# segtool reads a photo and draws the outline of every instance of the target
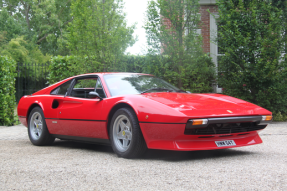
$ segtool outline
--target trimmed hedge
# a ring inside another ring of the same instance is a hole
[[[174,70],[173,65],[174,63],[169,56],[153,55],[147,54],[146,56],[142,56],[126,55],[118,62],[114,71],[125,72],[133,72],[153,74],[154,75],[165,80],[170,83],[178,87],[178,78],[181,78],[182,84],[181,88],[190,91],[194,93],[207,93],[212,92],[212,83],[214,82],[215,76],[214,66],[210,58],[207,54],[203,54],[199,56],[194,57],[190,57],[191,63],[193,64],[186,64],[186,68],[182,69],[181,74]]]
[[[16,105],[15,94],[15,87],[16,67],[16,62],[13,60],[9,58],[4,56],[0,56],[0,101],[1,105],[0,110],[0,125],[4,125],[6,126],[13,125],[14,121],[14,109]]]
[[[108,70],[108,72],[124,72],[145,73],[152,74],[165,80],[177,86],[177,82],[176,77],[178,74],[177,72],[173,71],[169,57],[157,55],[136,56],[134,55],[124,55],[118,62],[113,64],[113,67]],[[203,56],[196,58],[198,59],[193,58],[193,63],[184,69],[180,77],[182,78],[182,89],[190,91],[194,93],[204,93],[212,91],[212,83],[215,77],[214,68],[211,59],[208,55],[201,55]],[[85,68],[82,68],[84,64],[78,64],[83,61],[74,56],[58,56],[56,57],[52,57],[51,63],[49,67],[50,73],[48,77],[48,82],[50,85],[66,78],[76,75],[80,74],[85,73]],[[97,71],[90,71],[93,72],[99,72]]]
[[[48,84],[50,85],[55,83],[72,76],[76,75],[81,74],[81,70],[78,69],[76,65],[76,61],[74,56],[57,56],[51,58],[51,63],[49,67],[49,70],[50,72],[48,76]]]

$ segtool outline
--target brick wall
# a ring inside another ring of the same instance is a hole
[[[200,6],[201,22],[201,32],[203,39],[203,48],[204,52],[209,53],[210,51],[210,13],[214,13],[218,12],[217,11],[217,6],[215,5],[202,5]],[[210,12],[209,14],[208,9]]]

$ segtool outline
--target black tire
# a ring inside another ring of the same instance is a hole
[[[53,143],[55,139],[49,132],[47,128],[47,127],[42,109],[40,107],[37,107],[33,108],[29,115],[28,122],[28,132],[29,138],[32,144],[39,146],[49,145]]]
[[[118,110],[117,110],[113,116],[110,125],[109,129],[109,133],[111,144],[112,147],[114,151],[119,157],[128,158],[136,158],[141,156],[146,152],[147,148],[146,144],[141,131],[137,117],[133,110],[129,108],[122,108]],[[124,126],[124,129],[121,127]]]

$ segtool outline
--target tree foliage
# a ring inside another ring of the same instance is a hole
[[[224,93],[233,96],[252,102],[275,112],[281,111],[287,113],[287,80],[287,66],[286,57],[283,53],[286,40],[284,42],[284,27],[282,24],[282,11],[269,1],[253,0],[249,1],[237,0],[228,0],[230,1],[219,0],[217,4],[219,9],[218,42],[220,50],[224,55],[220,57],[218,64],[219,78],[219,82],[224,89]]]
[[[282,34],[283,36],[283,41],[286,42],[287,42],[287,1],[285,0],[272,0],[272,5],[280,9],[281,11],[282,9],[282,17],[280,17],[281,23],[283,30]],[[287,50],[287,43],[285,43],[284,51],[286,54]]]
[[[134,40],[132,35],[135,26],[128,27],[125,20],[125,15],[122,11],[122,0],[88,0],[84,1],[78,0],[74,0],[71,6],[71,10],[74,20],[69,26],[67,31],[66,40],[67,45],[71,52],[71,54],[76,56],[83,72],[93,72],[108,71],[112,70],[123,55],[127,47],[133,44]]]
[[[61,39],[63,30],[65,29],[68,23],[72,21],[72,18],[70,14],[70,10],[71,0],[19,0],[1,0],[0,5],[1,11],[5,8],[8,12],[10,16],[13,16],[14,21],[18,23],[21,27],[21,35],[25,35],[26,39],[38,45],[43,53],[44,54],[51,54],[54,55],[63,53],[59,51],[57,45],[57,41]],[[2,27],[0,29],[2,32]]]
[[[5,8],[1,10],[0,15],[0,32],[1,30],[0,36],[1,34],[0,40],[0,44],[9,42],[12,38],[14,38],[23,33],[23,30],[21,26],[13,17],[9,15],[8,11]]]
[[[151,65],[150,69],[157,73],[161,74],[164,78],[181,88],[187,89],[196,92],[207,92],[211,91],[211,84],[214,79],[214,74],[213,65],[210,58],[202,51],[202,38],[197,32],[199,21],[199,7],[198,0],[156,0],[151,0],[148,5],[147,16],[147,21],[145,25],[149,48],[148,52],[150,57]],[[157,65],[153,65],[152,63],[158,63]]]
[[[0,100],[1,104],[0,111],[0,125],[11,125],[15,122],[14,119],[14,109],[16,104],[15,99],[15,84],[16,68],[16,64],[14,60],[7,58],[9,57],[0,56]]]
[[[22,35],[18,37],[12,39],[7,43],[0,44],[0,51],[1,55],[10,57],[11,58],[17,62],[26,63],[44,63],[50,61],[50,56],[48,55],[44,56],[42,52],[40,50],[37,45],[31,42],[27,42]],[[2,36],[5,38],[5,35]]]

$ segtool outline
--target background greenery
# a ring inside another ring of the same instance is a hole
[[[65,43],[71,54],[76,56],[78,68],[81,68],[81,72],[85,73],[98,72],[106,72],[115,69],[115,66],[121,59],[127,47],[134,44],[135,40],[132,35],[134,31],[135,25],[127,26],[125,18],[125,15],[122,10],[123,6],[122,0],[84,0],[86,1],[78,0],[73,0],[71,6],[71,14],[73,18],[73,22],[70,23],[65,34]]]
[[[219,67],[215,68],[209,55],[203,52],[201,35],[197,34],[197,29],[201,27],[198,0],[173,1],[159,0],[150,0],[147,8],[145,28],[148,42],[147,55],[130,55],[125,53],[127,47],[133,45],[136,40],[133,36],[135,25],[127,26],[122,0],[43,0],[39,1],[31,0],[0,0],[0,55],[5,57],[6,66],[12,66],[14,62],[38,65],[50,61],[48,83],[51,84],[74,75],[91,72],[133,72],[154,74],[179,87],[186,90],[203,93],[212,91],[212,84],[219,83],[224,89],[223,93],[243,99],[259,105],[273,112],[275,120],[287,120],[286,60],[287,42],[287,1],[279,0],[252,0],[248,1],[238,0],[218,0],[217,4],[220,17],[218,28],[218,45],[223,56],[219,57]],[[31,67],[25,67],[24,71],[30,71]],[[15,78],[9,78],[13,84]],[[220,72],[216,78],[216,70]],[[10,99],[14,99],[12,93]],[[11,69],[11,76],[14,75]]]
[[[212,83],[215,78],[214,73],[214,67],[210,57],[203,52],[202,45],[202,38],[197,32],[200,23],[199,10],[199,5],[198,0],[172,1],[159,0],[152,0],[148,2],[147,15],[147,20],[145,26],[149,46],[147,55],[149,62],[153,64],[147,70],[166,79],[180,88],[194,92],[212,92]]]
[[[40,0],[42,1],[34,0],[1,0],[0,2],[1,14],[3,14],[3,10],[6,10],[9,14],[10,19],[13,24],[14,22],[14,27],[10,27],[10,25],[6,25],[5,31],[13,38],[15,38],[15,35],[24,35],[27,42],[31,42],[34,45],[39,48],[44,55],[48,54],[49,55],[67,54],[66,50],[58,48],[58,43],[63,37],[63,32],[71,21],[73,20],[71,13],[71,0]],[[3,30],[2,26],[0,26],[0,30]],[[6,39],[9,41],[11,39]]]
[[[76,60],[74,56],[55,56],[57,57],[52,57],[51,62],[49,66],[50,73],[48,75],[48,81],[47,83],[51,85],[64,79],[82,73],[79,71],[77,71],[76,62]]]
[[[14,109],[16,104],[15,97],[15,85],[16,69],[16,65],[15,61],[4,56],[0,56],[0,101],[1,105],[0,110],[0,125],[5,125],[9,126],[14,124]]]
[[[284,35],[284,26],[282,21],[283,13],[282,9],[278,8],[277,4],[267,1],[260,1],[256,0],[246,1],[241,0],[235,1],[227,1],[219,0],[217,4],[219,9],[218,42],[220,53],[225,55],[219,57],[218,64],[218,77],[219,83],[224,89],[223,93],[246,100],[261,106],[281,115],[286,115],[287,111],[287,62],[285,52],[286,39]]]

